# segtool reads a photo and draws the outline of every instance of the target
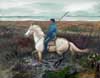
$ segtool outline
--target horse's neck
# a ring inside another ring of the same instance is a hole
[[[44,34],[41,34],[37,33],[39,34],[35,33],[33,34],[34,38],[35,44],[41,39],[43,38],[44,41]]]

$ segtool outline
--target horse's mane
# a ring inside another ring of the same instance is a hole
[[[39,25],[31,25],[31,27],[37,29],[41,29]]]
[[[44,33],[39,25],[32,25],[30,26],[38,32],[38,34],[44,35]]]

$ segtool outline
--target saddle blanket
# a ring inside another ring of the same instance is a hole
[[[48,51],[55,51],[56,49],[56,40],[53,40],[49,42],[48,45]]]

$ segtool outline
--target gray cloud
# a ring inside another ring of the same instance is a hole
[[[0,16],[7,15],[5,16],[10,16],[8,15],[13,16],[13,15],[16,16],[14,15],[18,16],[17,15],[21,16],[25,15],[26,16],[42,16],[53,17],[58,18],[63,15],[66,11],[71,10],[76,10],[74,11],[70,11],[69,16],[100,16],[100,0],[0,0],[0,6],[1,4],[0,11]],[[95,5],[92,6],[92,4],[94,4],[95,2]],[[88,7],[85,7],[86,6]],[[90,9],[87,9],[88,8]]]

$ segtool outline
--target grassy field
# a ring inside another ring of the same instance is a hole
[[[15,61],[17,61],[17,59],[24,55],[28,55],[31,56],[31,53],[34,49],[34,43],[33,38],[29,37],[31,38],[26,38],[25,39],[24,34],[27,30],[31,23],[32,24],[37,24],[41,26],[44,32],[45,31],[46,33],[48,26],[49,22],[47,21],[0,21],[0,68],[0,72],[2,72],[1,70],[3,70],[1,67],[4,67],[4,69],[10,69],[8,68],[15,64],[14,60]],[[59,37],[63,37],[74,43],[80,48],[88,48],[92,49],[92,50],[95,54],[96,52],[100,53],[100,34],[99,36],[100,30],[100,23],[99,21],[95,22],[87,22],[89,21],[85,22],[84,20],[84,22],[78,21],[64,21],[60,22],[57,22],[58,28],[59,32],[58,30],[57,36]],[[83,77],[83,78],[87,78],[88,76],[87,77]],[[82,73],[79,75],[83,75]],[[2,77],[3,78],[3,74]],[[87,76],[87,73],[86,74]],[[1,78],[1,75],[0,77]]]

